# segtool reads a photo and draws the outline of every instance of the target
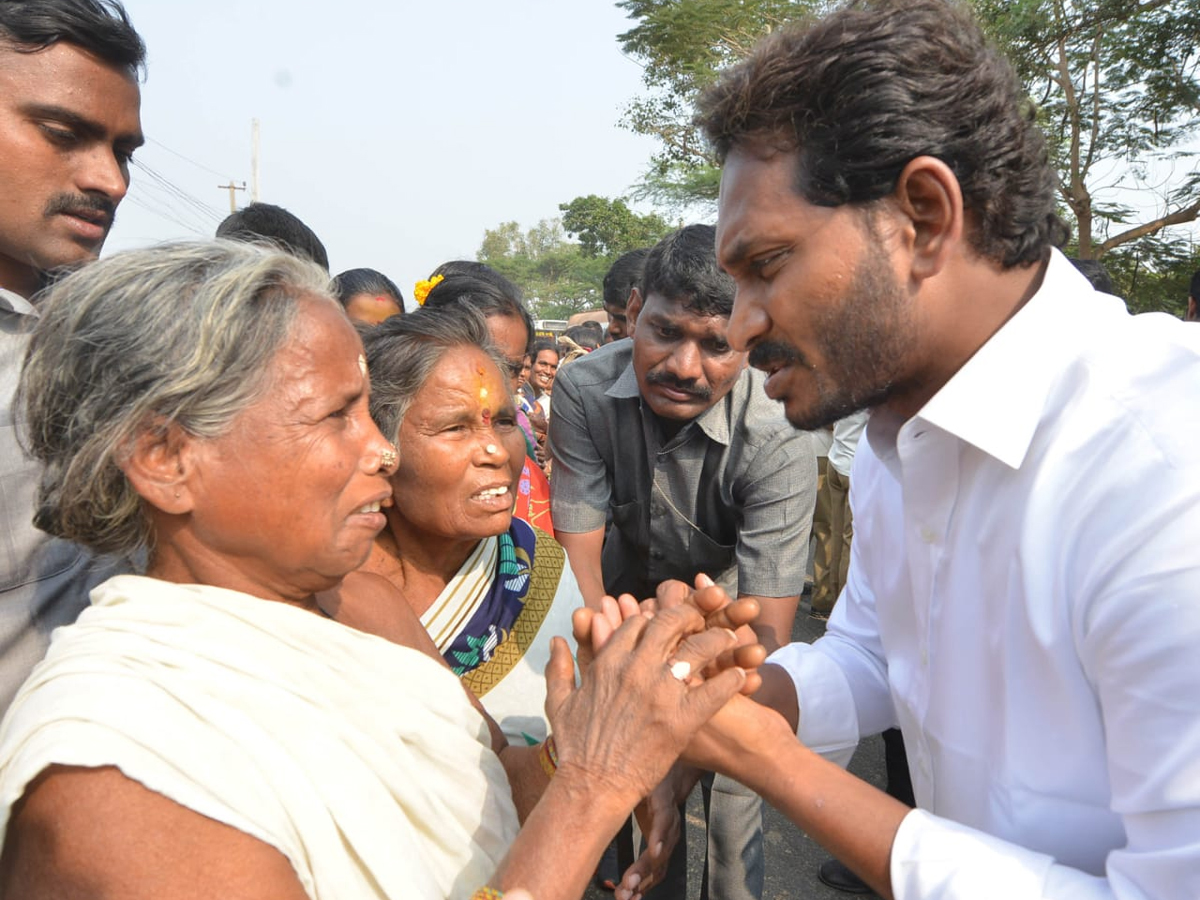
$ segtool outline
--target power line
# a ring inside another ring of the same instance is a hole
[[[153,144],[161,148],[187,162],[205,171],[223,178],[228,176],[224,173],[219,172],[167,146],[161,142],[151,137],[147,139],[148,143]]]

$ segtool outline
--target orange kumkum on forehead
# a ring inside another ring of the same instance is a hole
[[[492,411],[490,407],[489,396],[489,391],[485,383],[485,373],[481,366],[477,370],[479,385],[479,399],[481,410],[481,416],[484,426],[490,425],[492,417]]]

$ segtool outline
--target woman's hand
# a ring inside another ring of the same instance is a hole
[[[755,669],[766,659],[766,652],[749,626],[757,617],[760,610],[758,602],[749,598],[733,600],[704,573],[697,576],[694,590],[676,579],[660,583],[655,597],[639,602],[631,594],[623,594],[619,598],[603,597],[599,611],[584,607],[573,613],[573,633],[577,644],[580,669],[584,670],[622,622],[635,615],[653,616],[656,611],[686,605],[693,607],[705,617],[706,628],[732,629],[737,636],[737,646],[720,657],[701,673],[707,676],[734,666],[746,670],[747,680],[741,692],[750,695],[759,689],[761,681]]]
[[[726,629],[705,629],[704,617],[692,606],[682,605],[656,614],[652,619],[639,615],[628,618],[611,636],[602,650],[595,656],[580,686],[575,686],[574,665],[564,640],[553,639],[551,661],[547,668],[547,711],[558,748],[560,776],[577,776],[582,788],[596,787],[629,810],[658,785],[693,734],[745,684],[745,671],[733,666],[705,679],[678,677],[682,667],[697,673],[737,643],[734,634]]]

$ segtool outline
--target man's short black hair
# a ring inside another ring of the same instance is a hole
[[[1098,291],[1118,296],[1116,288],[1110,274],[1101,261],[1093,259],[1085,259],[1069,258],[1076,269],[1087,278],[1094,288]]]
[[[795,190],[810,203],[826,207],[866,206],[891,194],[905,165],[921,155],[938,158],[954,172],[971,222],[967,237],[976,254],[1010,269],[1044,260],[1049,248],[1064,244],[1069,232],[1056,213],[1057,179],[1032,105],[1008,61],[992,46],[964,6],[944,0],[852,0],[813,25],[780,29],[762,41],[749,59],[726,71],[702,98],[698,120],[722,161],[736,147],[758,155],[780,151],[796,153]]]
[[[257,242],[273,244],[283,251],[316,263],[328,272],[329,262],[325,247],[315,233],[304,222],[284,208],[268,203],[255,202],[227,216],[217,227],[215,236],[244,242]]]
[[[651,294],[657,294],[669,301],[678,302],[696,315],[730,317],[736,291],[734,280],[717,266],[714,226],[698,224],[687,226],[667,236],[651,249],[645,262],[641,286],[643,302],[647,301]]]
[[[0,0],[0,44],[8,45],[19,52],[38,52],[61,42],[75,45],[110,65],[128,70],[134,78],[145,65],[146,48],[124,9],[117,0]]]
[[[610,267],[603,280],[603,302],[605,306],[624,309],[632,289],[640,284],[645,261],[651,248],[637,248],[621,255]]]

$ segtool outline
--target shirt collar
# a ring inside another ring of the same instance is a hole
[[[1022,464],[1041,418],[1056,376],[1065,363],[1067,346],[1078,341],[1088,319],[1087,304],[1101,302],[1087,281],[1060,252],[1053,250],[1041,285],[1030,300],[1007,321],[951,378],[908,423],[898,423],[882,415],[873,416],[869,430],[872,445],[881,459],[891,458],[900,427],[917,430],[922,422],[949,433],[1016,470]]]
[[[713,406],[684,426],[684,430],[694,423],[712,440],[723,445],[728,445],[730,437],[727,409],[732,397],[739,391],[744,392],[748,389],[748,367],[743,369],[730,392]],[[610,387],[605,391],[605,395],[618,399],[641,398],[640,390],[635,372],[631,360]]]

